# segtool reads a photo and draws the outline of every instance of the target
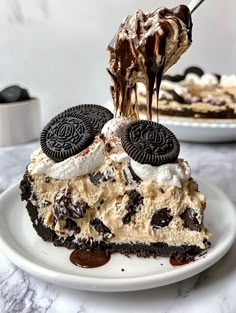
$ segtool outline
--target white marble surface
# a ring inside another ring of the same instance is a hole
[[[229,253],[215,265],[202,273],[184,281],[164,287],[143,291],[127,293],[94,293],[63,288],[41,281],[25,273],[9,262],[7,258],[0,252],[0,313],[67,313],[108,313],[112,312],[116,313],[125,312],[134,313],[138,312],[179,313],[187,312],[192,313],[236,313],[236,299],[235,295],[236,283],[236,245],[235,243]],[[218,144],[210,145],[181,143],[181,156],[188,160],[193,170],[193,174],[219,186],[236,203],[235,185],[236,181],[236,144]],[[16,181],[20,179],[29,160],[30,153],[38,146],[37,142],[15,147],[0,148],[0,193]]]

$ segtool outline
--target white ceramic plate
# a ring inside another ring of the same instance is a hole
[[[234,207],[228,198],[217,188],[198,180],[200,189],[203,192],[207,195],[208,202],[208,206],[205,217],[205,223],[212,233],[212,245],[207,253],[193,262],[183,266],[175,267],[171,266],[168,258],[148,259],[133,257],[128,258],[119,254],[112,255],[111,260],[105,265],[101,267],[93,269],[85,269],[74,266],[69,260],[69,256],[71,251],[64,248],[55,247],[51,244],[43,241],[36,234],[32,226],[23,203],[20,201],[19,190],[18,186],[16,185],[6,191],[0,198],[0,248],[11,261],[27,272],[40,278],[52,283],[64,286],[83,290],[102,291],[129,291],[146,289],[170,284],[190,277],[206,269],[218,261],[230,248],[234,241],[236,233],[236,215]]]
[[[174,132],[176,136],[180,141],[195,142],[204,142],[208,143],[221,142],[229,142],[236,141],[236,120],[218,119],[201,119],[197,120],[192,118],[187,118],[167,117],[161,116],[159,122],[167,127]]]

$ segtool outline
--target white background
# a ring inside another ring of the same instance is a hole
[[[0,0],[0,88],[17,83],[30,90],[32,95],[41,98],[42,107],[43,125],[52,117],[65,108],[81,103],[93,103],[104,104],[110,96],[109,91],[110,79],[105,69],[107,64],[106,46],[112,38],[120,23],[126,15],[134,13],[136,9],[150,10],[163,5],[170,8],[176,6],[180,2],[171,0],[101,0],[97,1],[93,0]],[[206,71],[231,74],[235,72],[236,44],[235,38],[236,34],[235,20],[236,4],[235,0],[205,0],[204,4],[193,14],[193,45],[181,59],[178,64],[172,67],[171,72],[182,71],[188,64],[201,64]],[[182,1],[187,5],[187,1]]]

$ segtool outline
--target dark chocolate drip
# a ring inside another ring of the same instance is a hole
[[[91,250],[83,250],[77,249],[72,252],[70,256],[70,260],[74,265],[85,268],[94,268],[102,266],[106,264],[110,259],[110,254],[106,252],[106,250],[99,249]]]
[[[152,34],[154,35],[148,37],[146,41],[145,47],[143,53],[143,49],[141,49],[141,53],[142,53],[145,59],[146,72],[147,78],[146,86],[147,92],[147,119],[152,121],[152,102],[155,84],[156,84],[157,104],[157,113],[158,111],[158,99],[159,91],[162,75],[164,68],[165,58],[163,57],[159,65],[156,60],[157,58],[157,53],[163,56],[165,51],[166,41],[165,31],[163,36],[159,36],[156,34]],[[162,25],[165,29],[165,25],[163,22]],[[158,51],[156,51],[156,47],[158,47]],[[158,120],[158,114],[157,117]]]
[[[121,25],[117,33],[112,40],[108,47],[108,51],[109,51],[111,55],[111,59],[115,61],[113,71],[117,74],[115,75],[108,69],[107,69],[112,78],[114,83],[113,98],[115,102],[116,111],[117,109],[124,115],[129,115],[129,111],[125,104],[128,102],[131,96],[131,91],[132,85],[129,85],[128,77],[126,77],[127,73],[127,69],[133,69],[135,72],[135,62],[132,61],[138,56],[135,53],[134,44],[133,40],[123,39],[125,40],[119,40],[119,34],[124,28],[128,36],[129,23],[131,18],[129,15]]]
[[[133,87],[133,89],[135,96],[135,101],[133,105],[133,110],[136,114],[138,117],[139,115],[138,101],[138,97],[137,84],[135,83]]]
[[[164,63],[163,66],[159,69],[161,70],[157,73],[156,80],[156,93],[157,101],[156,99],[157,107],[157,121],[158,123],[158,118],[159,110],[158,106],[159,100],[159,94],[160,88],[162,77],[163,72],[164,68]],[[152,108],[152,105],[151,106]]]

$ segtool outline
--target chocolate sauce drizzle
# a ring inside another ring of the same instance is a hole
[[[192,26],[191,15],[188,7],[184,5],[179,6],[170,10],[164,7],[145,14],[139,9],[134,16],[128,16],[120,26],[118,31],[111,42],[108,47],[108,51],[110,55],[110,62],[107,70],[112,77],[113,83],[111,87],[111,91],[116,111],[121,115],[130,117],[137,120],[139,116],[138,109],[136,83],[139,81],[145,83],[147,94],[147,119],[152,120],[152,100],[154,89],[156,89],[157,105],[158,107],[158,98],[161,79],[163,74],[173,63],[172,59],[167,60],[165,55],[167,39],[174,32],[169,19],[174,20],[180,32],[183,27],[182,21],[186,26],[187,34],[189,43],[186,47],[191,44],[191,34]],[[135,103],[131,104],[131,95],[133,91],[135,94]],[[179,45],[181,45],[181,36],[179,36]]]

